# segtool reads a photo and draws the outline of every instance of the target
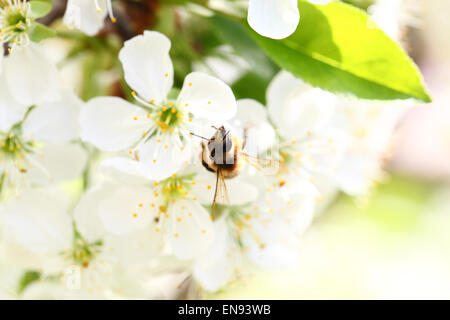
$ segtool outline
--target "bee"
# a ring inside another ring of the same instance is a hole
[[[221,198],[228,205],[229,199],[227,190],[225,180],[234,178],[239,175],[243,168],[245,163],[248,163],[259,170],[268,173],[269,171],[273,173],[273,169],[278,162],[275,160],[263,159],[251,156],[247,154],[243,151],[246,144],[246,133],[243,141],[232,135],[232,134],[222,126],[220,128],[212,127],[217,130],[210,139],[199,136],[192,133],[192,134],[205,140],[202,143],[201,161],[206,170],[216,174],[216,180],[214,196],[212,204],[212,214],[214,218],[214,209],[218,199]]]

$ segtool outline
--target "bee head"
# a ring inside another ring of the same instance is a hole
[[[216,131],[209,141],[208,144],[208,148],[211,152],[211,156],[214,157],[216,156],[216,149],[220,155],[231,150],[232,146],[232,142],[231,137],[229,133],[224,127],[225,126],[221,126],[220,128],[213,127],[217,130]]]

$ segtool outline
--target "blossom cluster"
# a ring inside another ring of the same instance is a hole
[[[266,92],[266,106],[253,99],[236,99],[232,89],[221,79],[197,70],[187,75],[181,88],[174,88],[174,65],[171,58],[171,41],[159,31],[146,31],[124,42],[117,57],[132,99],[115,96],[98,96],[83,102],[72,89],[63,84],[57,66],[46,54],[43,44],[34,43],[28,36],[34,22],[29,2],[21,0],[5,0],[0,11],[0,38],[9,48],[0,60],[0,298],[174,298],[180,287],[187,286],[197,293],[215,292],[259,268],[281,268],[297,263],[299,240],[316,217],[341,191],[362,200],[366,198],[374,185],[384,177],[383,164],[388,155],[394,129],[405,108],[398,103],[371,101],[335,94],[313,87],[283,69],[271,81]],[[263,35],[278,38],[286,37],[296,29],[299,20],[296,1],[249,1],[248,21],[252,27]],[[208,171],[203,162],[210,154],[201,149],[222,125],[238,147],[236,159],[240,161],[235,177],[224,179],[225,189],[215,172]],[[106,16],[116,22],[110,0],[69,0],[64,22],[90,35],[97,34]],[[286,24],[270,25],[263,23],[268,13],[277,13]],[[220,187],[226,195],[213,200]],[[271,171],[260,164],[270,161]]]

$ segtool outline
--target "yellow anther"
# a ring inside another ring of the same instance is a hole
[[[132,96],[136,96],[136,92],[134,91],[131,92]]]
[[[179,236],[178,232],[177,234],[176,232],[174,235],[175,238],[178,238]]]
[[[143,204],[141,203],[137,206],[142,207],[143,207]]]

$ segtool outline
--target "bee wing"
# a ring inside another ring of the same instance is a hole
[[[226,186],[225,179],[221,170],[218,170],[216,176],[216,183],[214,197],[212,205],[212,216],[215,217],[215,208],[217,201],[221,204],[229,205],[230,203],[228,193]]]
[[[255,168],[261,172],[266,175],[273,175],[278,173],[280,166],[280,161],[272,159],[268,159],[255,157],[247,154],[245,153],[241,153],[242,158],[248,163]]]

